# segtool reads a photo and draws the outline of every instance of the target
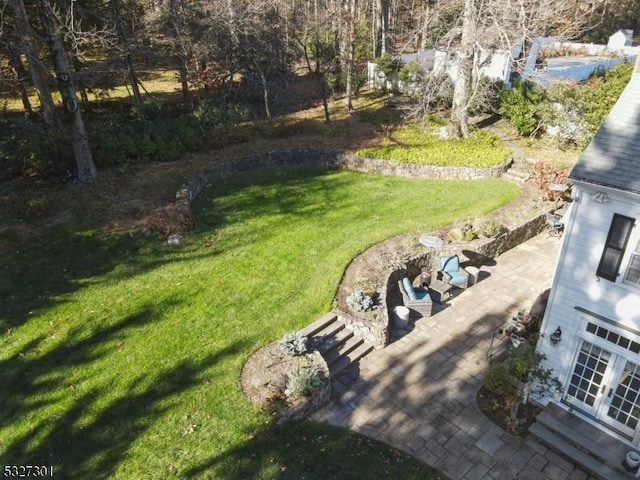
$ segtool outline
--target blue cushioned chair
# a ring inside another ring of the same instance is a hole
[[[409,279],[406,277],[398,281],[399,289],[403,299],[403,305],[409,309],[411,317],[418,318],[425,316],[431,316],[432,313],[433,303],[428,291],[423,288],[414,288]]]
[[[469,274],[460,266],[459,257],[455,255],[440,258],[440,269],[438,273],[438,278],[444,282],[456,287],[464,289],[468,287]]]

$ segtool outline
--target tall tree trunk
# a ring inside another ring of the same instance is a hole
[[[183,100],[186,100],[190,98],[190,93],[188,83],[188,61],[189,53],[183,39],[180,24],[180,14],[177,2],[176,0],[171,0],[170,5],[171,19],[175,33],[174,49],[177,53],[180,80],[182,92]]]
[[[346,48],[347,52],[346,90],[345,94],[346,108],[350,114],[353,110],[352,98],[353,96],[353,81],[354,59],[355,42],[356,0],[349,0],[349,11],[347,15],[347,35]]]
[[[391,54],[390,29],[390,0],[380,0],[379,5],[381,9],[381,54],[383,55],[386,53]]]
[[[374,58],[378,58],[381,54],[380,50],[381,50],[380,46],[381,44],[380,40],[381,36],[381,25],[380,6],[381,0],[372,0],[372,18],[371,22],[372,26],[372,54]]]
[[[87,93],[87,88],[83,85],[77,86],[82,102],[83,108],[84,106],[85,111],[91,111],[91,105]],[[71,60],[73,65],[74,71],[77,73],[82,70],[82,64],[77,55],[73,55]]]
[[[183,99],[184,100],[190,99],[190,93],[188,83],[188,70],[186,62],[186,58],[183,54],[178,54],[178,63],[180,80]]]
[[[47,36],[47,41],[58,80],[59,88],[65,108],[71,117],[71,136],[72,146],[76,163],[78,180],[83,183],[93,183],[97,178],[97,172],[90,147],[85,126],[79,106],[67,56],[63,43],[56,26],[51,7],[47,0],[37,0],[41,20]]]
[[[374,13],[372,20],[374,41],[374,56],[378,57],[387,53],[391,53],[390,38],[390,0],[373,0],[373,5],[372,9]]]
[[[29,76],[23,64],[18,53],[13,47],[12,45],[6,45],[7,56],[10,64],[16,75],[18,82],[18,86],[24,110],[29,116],[33,113],[27,90],[26,79]]]
[[[453,102],[448,127],[448,131],[449,135],[457,138],[469,136],[468,117],[468,111],[471,95],[476,33],[475,21],[476,23],[475,0],[465,0],[465,5],[463,15],[463,20],[462,35],[459,61],[456,80],[454,86]]]
[[[315,70],[314,74],[317,79],[320,86],[324,113],[326,122],[330,122],[330,116],[328,104],[328,98],[326,81],[324,73],[322,72],[320,54],[321,48],[318,13],[318,0],[314,0],[314,31],[315,65]],[[306,48],[305,50],[305,56],[306,54]]]
[[[429,5],[429,0],[423,0],[421,7],[420,21],[419,36],[419,40],[418,49],[426,49],[427,47],[428,31],[430,10]]]
[[[268,83],[265,75],[262,69],[258,65],[257,67],[260,76],[263,93],[263,101],[265,112],[266,118],[271,118],[271,113],[269,103],[269,96]]]
[[[139,87],[139,81],[136,74],[131,55],[129,41],[120,12],[120,0],[111,0],[111,8],[115,18],[116,29],[118,38],[118,42],[123,50],[124,55],[123,56],[125,65],[127,69],[127,75],[133,94],[135,103],[142,103],[142,96]]]
[[[44,68],[38,56],[38,51],[32,30],[29,24],[23,0],[11,0],[10,3],[14,12],[14,16],[21,49],[26,57],[29,70],[33,84],[36,89],[38,97],[42,110],[43,117],[47,125],[54,127],[60,127],[60,121],[56,112],[49,82]]]

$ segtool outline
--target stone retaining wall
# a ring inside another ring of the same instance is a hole
[[[386,160],[363,158],[353,154],[321,149],[294,148],[260,153],[223,163],[180,188],[176,194],[176,203],[191,203],[203,190],[217,181],[234,174],[258,169],[289,166],[322,166],[330,168],[415,178],[446,179],[478,179],[500,177],[511,165],[511,158],[497,166],[489,168],[447,167],[398,163]],[[397,281],[405,276],[413,278],[424,269],[436,264],[438,257],[456,251],[465,265],[470,265],[474,262],[462,254],[463,249],[473,251],[490,258],[497,256],[540,233],[545,227],[544,214],[504,234],[498,238],[482,242],[478,241],[462,244],[450,244],[438,249],[429,249],[409,259],[404,269],[388,272],[384,279],[379,301],[382,307],[374,320],[360,318],[340,312],[347,319],[351,327],[377,348],[381,348],[388,344],[390,336],[389,328],[394,306],[403,305],[397,286]]]
[[[386,160],[363,158],[353,154],[321,149],[292,148],[282,150],[265,152],[240,158],[235,160],[223,163],[180,188],[176,194],[176,203],[191,203],[195,197],[207,187],[224,178],[237,173],[264,168],[288,166],[323,166],[329,168],[344,169],[354,171],[406,177],[440,179],[477,179],[499,177],[510,167],[511,158],[498,166],[487,168],[452,167],[445,167],[399,163]]]
[[[545,214],[541,214],[526,222],[495,238],[470,242],[450,243],[438,248],[425,249],[419,253],[406,259],[404,268],[388,271],[380,282],[382,286],[378,301],[381,307],[375,311],[375,318],[371,318],[371,314],[366,318],[359,317],[354,311],[348,314],[342,311],[336,311],[352,329],[376,348],[382,348],[389,344],[391,323],[393,319],[393,307],[404,304],[397,284],[404,276],[414,280],[425,268],[434,274],[439,257],[458,253],[462,266],[481,266],[483,260],[494,258],[541,233],[545,228]]]
[[[379,301],[382,306],[383,313],[379,316],[380,320],[375,324],[376,328],[385,328],[388,332],[376,334],[377,338],[389,338],[390,323],[393,319],[393,307],[403,304],[401,295],[398,289],[397,282],[405,276],[412,279],[419,275],[424,268],[434,272],[439,257],[455,253],[459,255],[462,266],[481,266],[483,257],[492,259],[541,233],[545,228],[545,212],[496,238],[457,244],[450,244],[437,248],[431,248],[407,260],[405,268],[388,272],[385,278],[384,287],[381,292]],[[462,252],[469,252],[468,256]]]

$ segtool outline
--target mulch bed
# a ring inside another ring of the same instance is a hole
[[[477,406],[484,415],[495,424],[507,432],[517,436],[521,436],[526,433],[530,425],[534,422],[536,417],[543,409],[539,406],[531,402],[518,406],[517,422],[513,422],[510,417],[510,407],[504,399],[482,386],[479,391],[476,397]]]

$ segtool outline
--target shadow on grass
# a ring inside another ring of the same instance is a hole
[[[239,213],[248,217],[269,217],[277,215],[316,217],[352,204],[353,200],[347,187],[353,185],[353,180],[340,175],[336,170],[319,167],[294,166],[294,167],[279,167],[238,173],[216,183],[207,191],[195,200],[194,205],[199,221],[208,225],[221,226],[237,223]],[[232,201],[227,201],[228,196]]]
[[[175,408],[181,394],[212,378],[204,373],[228,356],[233,356],[246,347],[241,341],[197,360],[187,359],[166,370],[158,367],[129,379],[126,386],[109,385],[104,382],[87,390],[81,387],[86,377],[70,379],[69,373],[81,369],[85,372],[91,370],[91,365],[111,354],[127,330],[140,327],[157,320],[163,310],[171,307],[171,301],[148,306],[110,326],[96,329],[87,336],[79,328],[71,331],[65,341],[41,356],[37,352],[45,339],[41,336],[31,341],[20,353],[0,362],[0,376],[3,386],[3,394],[0,398],[0,424],[4,430],[17,422],[30,424],[29,430],[10,441],[0,437],[3,452],[0,456],[0,462],[5,465],[50,465],[64,478],[108,478],[125,459],[130,446],[167,411]],[[38,411],[45,407],[56,415],[39,416]],[[113,389],[122,392],[112,401],[107,400]]]
[[[87,234],[49,231],[44,234],[46,239],[30,245],[5,258],[0,267],[0,303],[3,307],[0,311],[0,332],[6,334],[28,320],[35,311],[43,310],[65,302],[65,296],[80,290],[89,284],[104,281],[104,276],[113,275],[117,278],[125,278],[143,273],[175,260],[176,252],[182,253],[156,238],[148,239],[137,239],[119,235],[102,235],[98,232]],[[212,255],[208,252],[200,255]]]
[[[210,458],[208,462],[194,467],[185,473],[186,478],[202,477],[211,478],[223,478],[227,480],[244,480],[249,478],[272,479],[333,479],[376,480],[382,478],[392,478],[434,480],[444,480],[448,478],[403,452],[382,443],[347,430],[307,421],[299,421],[281,426],[269,425],[246,442],[219,455]]]

